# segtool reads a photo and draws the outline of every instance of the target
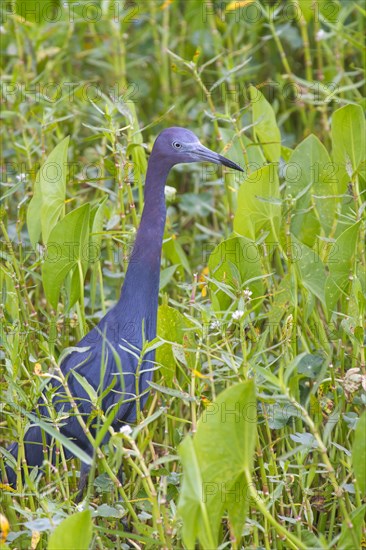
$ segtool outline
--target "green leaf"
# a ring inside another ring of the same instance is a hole
[[[192,331],[193,323],[175,309],[165,305],[161,305],[158,310],[157,329],[157,333],[160,338],[167,341],[156,350],[156,362],[161,365],[161,372],[167,385],[171,387],[175,372],[176,362],[173,351],[174,344],[181,346],[195,348],[194,335]],[[189,351],[184,351],[187,358],[191,355]]]
[[[184,470],[183,487],[179,502],[179,509],[187,539],[192,549],[197,536],[202,547],[208,549],[217,547],[219,530],[223,513],[227,509],[234,534],[239,540],[248,511],[249,499],[243,472],[252,470],[257,431],[256,426],[256,402],[254,382],[252,380],[244,383],[237,384],[223,391],[214,402],[209,405],[198,422],[196,434],[193,439],[194,452],[190,443],[186,439],[180,447],[180,454],[183,450],[183,466]],[[184,509],[188,500],[190,504],[190,512]]]
[[[302,13],[307,23],[313,18],[315,10],[314,9],[313,4],[312,4],[307,0],[298,0],[298,3],[300,7]]]
[[[200,533],[202,538],[211,542],[211,548],[215,547],[212,534],[205,502],[202,497],[203,493],[201,474],[195,450],[191,436],[187,436],[179,447],[179,453],[184,471],[184,475],[179,497],[179,501],[177,511],[183,522],[182,531],[182,537],[185,544],[188,549],[194,549],[196,539]]]
[[[162,290],[171,280],[178,267],[178,265],[173,265],[161,270],[160,277],[159,290]]]
[[[92,309],[94,310],[96,301],[97,291],[97,287],[98,271],[100,267],[100,261],[102,256],[101,251],[101,243],[103,235],[103,226],[106,202],[109,196],[105,196],[90,212],[90,232],[91,230],[89,246],[90,252],[89,259],[92,269],[90,284],[90,296]]]
[[[106,202],[108,198],[106,195],[100,202],[93,210],[90,214],[91,228],[90,242],[91,250],[91,261],[97,261],[101,256],[100,245],[101,245],[103,226],[105,207]]]
[[[227,310],[235,298],[242,296],[242,291],[248,287],[253,293],[252,300],[262,296],[264,291],[263,284],[261,278],[263,274],[261,268],[258,248],[252,241],[243,237],[234,237],[224,241],[217,246],[211,254],[209,260],[208,264],[210,276],[213,280],[209,282],[209,287],[212,293],[215,297],[215,309],[223,311]]]
[[[38,241],[39,241],[41,234],[41,218],[40,214],[42,206],[42,194],[40,186],[40,170],[37,174],[34,186],[34,190],[32,199],[29,203],[27,211],[27,226],[28,232],[32,246],[35,248]]]
[[[12,320],[18,320],[20,314],[19,307],[18,294],[16,290],[13,278],[10,276],[5,267],[5,261],[4,265],[0,265],[0,288],[3,294],[2,293],[3,304],[4,304],[6,313],[10,316]]]
[[[280,224],[281,206],[279,202],[280,196],[277,169],[274,165],[266,165],[249,175],[241,185],[238,194],[238,205],[234,220],[234,231],[243,236],[253,240],[261,236],[261,231],[269,231],[268,242],[278,242],[278,237]]]
[[[332,198],[336,193],[336,181],[333,171],[331,160],[326,149],[316,136],[310,135],[298,145],[292,154],[286,169],[286,192],[296,200],[295,207],[292,213],[291,230],[299,240],[311,247],[314,243],[321,226],[326,235],[329,235],[333,227],[338,199]]]
[[[346,193],[348,183],[351,179],[353,174],[358,168],[360,164],[365,158],[365,120],[362,107],[359,105],[346,105],[333,113],[331,133],[333,150],[332,155],[337,168],[338,193]]]
[[[292,234],[292,244],[296,246],[293,251],[293,261],[298,271],[300,281],[302,285],[325,305],[325,289],[326,277],[325,266],[316,252],[302,243]]]
[[[324,544],[322,544],[315,534],[308,530],[303,529],[302,531],[301,529],[301,539],[309,550],[320,550],[324,549],[324,550],[328,548],[329,547]]]
[[[25,2],[16,2],[14,5],[16,13],[28,21],[34,23],[39,23],[43,22],[48,21],[52,13],[50,7],[51,9],[52,4],[55,10],[60,9],[59,0],[28,0]],[[57,14],[57,11],[53,12]]]
[[[364,521],[366,508],[366,504],[362,505],[351,512],[350,517],[352,523],[352,527],[345,521],[343,522],[342,527],[341,535],[338,541],[337,546],[338,550],[354,550],[357,548],[361,548],[362,533],[364,525]]]
[[[77,372],[76,369],[72,369],[70,372],[72,376],[74,376],[79,383],[83,388],[87,394],[89,398],[91,403],[95,406],[97,404],[98,398],[98,394],[94,387],[91,385],[85,377]]]
[[[48,550],[88,550],[92,537],[92,527],[91,510],[86,510],[81,512],[71,515],[60,523],[49,537],[48,546]]]
[[[273,387],[278,388],[280,387],[280,382],[276,375],[268,368],[262,367],[256,364],[255,369],[256,374],[260,374],[268,383],[273,385]]]
[[[56,309],[62,284],[68,274],[72,269],[76,269],[76,276],[73,277],[70,298],[70,308],[80,295],[80,287],[83,282],[80,275],[80,267],[84,278],[88,264],[89,248],[89,205],[87,204],[74,210],[64,217],[51,231],[47,248],[47,253],[46,258],[42,267],[42,278],[46,296],[52,306]]]
[[[233,140],[232,134],[232,130],[229,128],[220,127],[220,132],[223,137],[223,143],[229,146],[229,149],[225,149],[226,153],[230,152],[230,158],[244,169],[244,175],[240,174],[240,177],[247,177],[246,167],[243,162],[243,151],[242,144],[244,145],[248,158],[249,168],[251,172],[257,170],[267,163],[266,159],[264,155],[260,144],[251,140],[251,139],[244,134],[242,134],[240,139]],[[235,199],[235,195],[233,195],[233,199]]]
[[[326,302],[329,312],[334,309],[341,293],[345,291],[349,283],[349,277],[354,267],[353,261],[355,255],[359,229],[361,220],[348,228],[338,237],[331,247],[328,257],[328,265],[330,273],[326,281],[325,290]]]
[[[273,334],[278,328],[283,315],[292,313],[292,309],[295,302],[295,298],[291,283],[291,278],[289,274],[286,274],[282,279],[275,294],[268,313],[268,326]]]
[[[166,258],[173,264],[177,264],[181,265],[188,274],[191,274],[191,269],[186,255],[181,244],[175,235],[171,235],[167,234],[165,237],[169,239],[163,244],[163,253]],[[183,271],[184,270],[180,269],[181,274],[183,275]]]
[[[35,246],[39,239],[41,232],[44,244],[46,245],[51,231],[64,211],[66,187],[67,163],[67,153],[69,141],[69,137],[66,137],[55,147],[41,167],[37,174],[33,197],[29,204],[27,214],[27,225],[32,245]]]
[[[364,412],[357,422],[355,433],[354,441],[352,449],[352,460],[353,468],[358,485],[363,496],[366,496],[366,412]]]
[[[191,402],[196,402],[196,398],[192,396],[189,395],[189,394],[173,388],[170,388],[159,385],[152,381],[148,381],[149,387],[150,386],[158,391],[163,394],[180,399],[184,401]]]
[[[265,155],[268,160],[272,162],[278,162],[281,154],[281,136],[280,131],[277,125],[275,114],[272,107],[259,90],[253,86],[249,86],[249,94],[251,101],[253,117],[253,124],[255,124],[253,130],[256,137],[261,143]]]

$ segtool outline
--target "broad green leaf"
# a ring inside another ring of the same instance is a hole
[[[292,256],[292,260],[298,270],[299,280],[304,287],[321,301],[325,306],[325,289],[326,277],[325,266],[316,252],[302,243],[292,234],[292,241],[293,249],[291,252]]]
[[[245,469],[252,469],[257,430],[256,425],[256,402],[254,382],[250,381],[243,383],[237,384],[223,391],[214,402],[208,406],[199,420],[194,441],[194,445],[201,471],[203,487],[203,497],[206,502],[213,534],[216,542],[222,514],[226,508],[229,512],[229,516],[233,523],[233,528],[236,536],[240,537],[249,505],[249,501],[242,475]],[[234,515],[233,510],[235,506],[240,510],[238,523],[238,511]]]
[[[64,205],[66,190],[67,162],[67,154],[69,141],[69,137],[67,137],[59,143],[51,153],[41,168],[40,181],[40,187],[42,194],[41,221],[43,242],[47,244],[48,238],[51,231],[64,211]]]
[[[366,496],[366,412],[364,412],[357,422],[355,433],[354,441],[352,449],[352,460],[353,468],[358,485],[363,496]]]
[[[362,542],[362,533],[364,526],[364,522],[366,509],[366,505],[365,503],[351,512],[350,517],[352,523],[352,527],[344,520],[342,527],[341,535],[337,543],[337,550],[354,550],[358,549],[362,547],[361,540]]]
[[[253,292],[252,300],[262,296],[264,291],[263,284],[261,278],[262,274],[259,250],[256,244],[252,241],[243,237],[234,237],[226,240],[219,244],[210,255],[208,265],[211,279],[214,279],[209,284],[210,291],[216,297],[214,308],[222,311],[226,311],[235,298],[240,298],[243,292],[247,287]]]
[[[89,205],[87,204],[74,210],[64,217],[53,229],[50,234],[47,250],[46,258],[42,267],[42,278],[46,296],[52,306],[56,309],[62,284],[70,271],[74,268],[74,275],[72,279],[72,284],[69,303],[70,308],[80,295],[80,288],[83,283],[88,264],[89,252]]]
[[[278,242],[279,234],[281,209],[279,186],[277,168],[273,165],[266,165],[249,175],[242,184],[238,193],[238,205],[234,220],[234,231],[243,236],[253,240],[261,236],[261,231],[269,231],[268,241],[273,243]]]
[[[281,136],[280,131],[277,125],[275,114],[272,107],[259,90],[253,86],[249,86],[249,92],[252,108],[254,129],[253,130],[256,138],[261,142],[264,154],[269,161],[274,162],[279,161],[281,150]]]
[[[333,226],[337,202],[337,198],[332,198],[336,193],[336,182],[330,157],[324,146],[315,135],[310,135],[298,145],[292,154],[286,169],[285,177],[286,181],[286,193],[292,196],[295,201],[291,224],[291,230],[300,241],[309,246],[313,246],[321,226],[328,237]]]
[[[361,222],[359,221],[348,228],[337,238],[330,249],[328,257],[329,276],[326,281],[325,289],[326,303],[329,311],[333,310],[341,293],[345,291],[349,283],[349,277],[354,267],[354,259],[358,237],[359,228]]]
[[[331,23],[335,24],[339,22],[340,13],[342,6],[340,0],[334,0],[330,2],[327,0],[318,0],[317,4],[313,5],[316,9],[317,5],[319,6],[319,10],[322,16],[326,19]],[[314,11],[315,17],[319,17],[318,12]],[[302,0],[305,1],[307,0]]]
[[[331,129],[332,143],[332,156],[337,168],[338,190],[339,193],[346,193],[348,182],[352,179],[352,175],[358,168],[360,164],[365,158],[365,120],[362,107],[359,105],[347,105],[334,112],[332,116],[332,125]]]
[[[281,147],[281,156],[287,164],[293,152],[293,149],[290,148],[283,145]]]
[[[179,451],[184,473],[182,484],[179,497],[179,501],[177,510],[179,515],[183,522],[182,531],[182,537],[186,547],[189,549],[195,548],[195,543],[198,536],[202,539],[209,541],[212,549],[215,546],[205,500],[203,498],[203,490],[201,474],[195,450],[191,436],[188,435],[184,440],[179,447]]]
[[[194,335],[192,331],[193,324],[177,310],[165,305],[161,305],[158,310],[157,329],[158,336],[167,342],[158,348],[156,352],[156,362],[161,365],[161,372],[167,385],[171,387],[175,371],[176,362],[173,350],[174,343],[184,347],[195,348]],[[184,351],[185,356],[189,360],[190,351]]]
[[[248,157],[250,172],[254,171],[266,164],[266,159],[264,155],[260,146],[245,135],[243,135],[242,140],[246,149]],[[238,157],[237,163],[241,165],[244,169],[243,162],[243,153],[239,143],[237,142],[240,149],[240,153]]]
[[[229,153],[231,159],[238,164],[244,169],[244,174],[239,174],[237,171],[234,175],[236,182],[239,178],[246,177],[248,173],[247,168],[249,173],[259,169],[266,163],[266,159],[262,151],[260,144],[254,142],[244,134],[238,139],[233,140],[232,130],[229,128],[220,128],[220,132],[223,137],[224,144],[230,144],[230,148],[225,149],[225,154]],[[245,147],[248,159],[249,166],[245,166],[243,151],[243,145]]]
[[[193,446],[189,435],[180,446],[184,472],[183,483],[178,508],[183,521],[184,540],[188,548],[193,548],[197,537],[203,549],[217,548],[218,536],[222,516],[227,509],[234,535],[239,539],[245,522],[249,504],[249,497],[243,471],[252,469],[257,430],[256,425],[256,402],[254,381],[237,384],[223,391],[214,402],[209,405],[198,422],[197,431],[193,439]]]
[[[41,167],[37,174],[34,190],[34,194],[29,204],[27,212],[27,225],[32,245],[35,246],[39,239],[42,231],[42,237],[44,244],[47,244],[48,238],[51,231],[64,211],[66,187],[67,163],[67,153],[69,141],[69,137],[66,137],[55,147]]]
[[[312,3],[307,0],[298,0],[298,4],[305,19],[307,23],[313,18],[315,9]]]
[[[48,550],[88,550],[92,537],[92,527],[91,510],[84,510],[84,511],[71,515],[60,523],[49,537],[48,546]]]

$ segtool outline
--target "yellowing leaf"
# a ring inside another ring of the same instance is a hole
[[[0,541],[3,543],[5,543],[7,536],[9,532],[9,523],[6,517],[2,514],[0,514]]]
[[[40,539],[41,535],[40,532],[36,531],[32,531],[31,544],[31,550],[36,550],[36,548]]]
[[[175,0],[165,0],[165,1],[162,5],[160,9],[163,10],[167,9],[173,2]]]
[[[254,2],[254,0],[243,0],[239,1],[233,1],[228,4],[225,10],[226,12],[233,11],[245,7],[245,6]]]
[[[207,284],[205,280],[205,278],[209,273],[209,269],[207,265],[201,272],[198,280],[199,282],[199,288],[201,291],[202,297],[206,297],[207,295]]]
[[[195,376],[202,379],[206,379],[210,377],[208,376],[203,374],[197,370],[195,369],[193,369],[192,372]]]
[[[38,376],[42,374],[42,368],[40,363],[35,363],[34,368],[34,374],[36,374]]]

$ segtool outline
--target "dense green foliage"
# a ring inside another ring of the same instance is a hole
[[[356,1],[330,0],[205,2],[201,0],[60,2],[39,0],[2,4],[2,155],[1,250],[2,330],[1,471],[9,457],[5,447],[13,440],[22,441],[29,422],[41,422],[31,412],[51,374],[60,376],[58,365],[65,349],[76,344],[118,298],[143,205],[143,189],[148,153],[158,132],[166,126],[184,126],[194,131],[204,144],[238,162],[246,171],[242,174],[204,165],[178,166],[169,177],[167,192],[168,215],[162,262],[158,339],[144,348],[156,347],[157,368],[148,405],[131,431],[112,433],[109,446],[99,447],[111,421],[101,409],[101,398],[91,387],[87,388],[100,424],[86,497],[81,505],[75,506],[80,460],[87,458],[57,431],[63,417],[43,425],[60,449],[55,469],[45,453],[45,476],[38,478],[19,458],[17,491],[2,486],[1,508],[9,523],[8,548],[128,548],[193,548],[197,542],[201,548],[355,549],[364,544],[366,428],[365,311],[366,300],[365,221],[366,190],[364,96],[364,9]],[[77,458],[66,462],[62,445],[74,451]],[[115,475],[124,464],[123,487]],[[23,487],[21,466],[28,486]]]

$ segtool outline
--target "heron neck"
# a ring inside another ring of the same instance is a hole
[[[134,325],[135,333],[141,334],[141,329],[143,322],[145,329],[145,338],[150,341],[156,337],[156,326],[158,302],[162,244],[166,218],[166,210],[164,192],[165,183],[170,169],[156,159],[152,153],[149,160],[145,184],[145,202],[140,224],[130,259],[120,298],[119,305],[123,312],[124,321],[128,321]]]

